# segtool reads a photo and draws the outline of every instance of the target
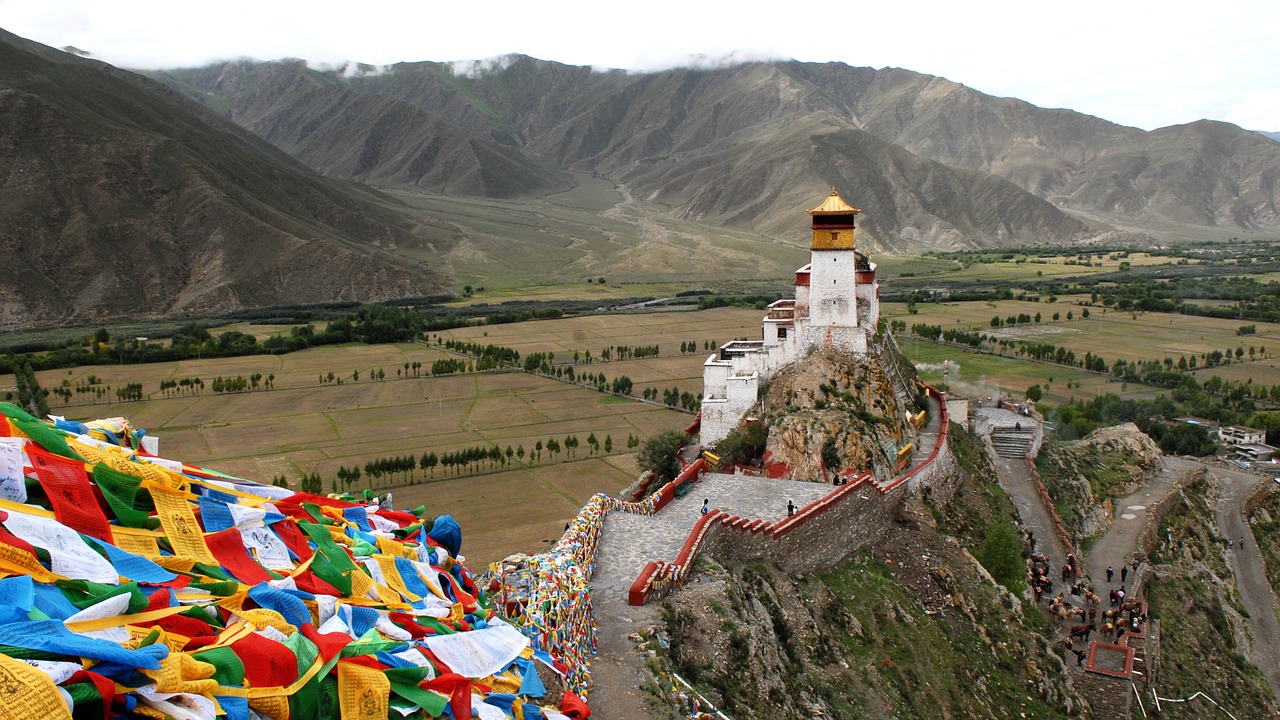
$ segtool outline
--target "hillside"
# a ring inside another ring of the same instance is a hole
[[[626,184],[636,196],[666,206],[672,216],[783,237],[799,229],[792,211],[796,200],[837,184],[872,217],[863,236],[877,247],[897,250],[1039,242],[1063,243],[1086,237],[1111,224],[1272,230],[1280,226],[1273,169],[1280,166],[1280,149],[1255,133],[1222,123],[1203,122],[1146,132],[1068,110],[1042,109],[1016,99],[992,97],[942,78],[901,70],[790,62],[751,63],[711,70],[681,68],[655,73],[602,72],[514,55],[483,64],[403,63],[349,76],[309,71],[296,62],[238,63],[156,74],[212,106],[228,108],[233,118],[319,170],[351,178],[363,173],[405,181],[398,169],[332,169],[329,158],[357,157],[371,127],[408,120],[402,102],[440,120],[419,125],[444,147],[458,147],[464,138],[483,138],[539,166],[596,173]],[[310,92],[295,92],[299,75],[313,76],[312,84],[340,85],[371,103],[338,133],[323,162],[311,144],[303,151],[278,134],[280,125],[334,129],[338,122]],[[547,184],[532,181],[483,193],[544,192]],[[386,157],[387,168],[400,168],[403,158]]]
[[[0,31],[0,166],[0,246],[9,260],[0,265],[0,327],[140,315],[208,314],[247,307],[340,299],[375,300],[434,293],[442,286],[436,268],[395,258],[384,249],[454,240],[447,227],[409,224],[390,199],[361,186],[319,178],[288,156],[187,99],[141,77],[35,44]]]
[[[928,504],[913,496],[903,503],[887,532],[870,548],[826,571],[798,576],[790,568],[764,564],[697,562],[692,580],[665,601],[652,645],[660,670],[674,670],[730,717],[745,715],[776,718],[851,717],[1112,717],[1088,704],[1074,686],[1072,671],[1064,662],[1048,622],[1033,603],[998,585],[974,557],[994,526],[1009,527],[1017,512],[992,478],[994,472],[974,437],[953,425],[964,472],[935,489]],[[679,705],[678,699],[655,681],[654,705]]]

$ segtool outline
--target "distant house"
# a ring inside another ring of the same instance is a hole
[[[1250,462],[1267,462],[1272,460],[1277,448],[1261,443],[1247,443],[1234,446],[1233,449],[1235,455],[1238,459]]]
[[[1262,430],[1240,426],[1227,426],[1219,429],[1219,437],[1221,442],[1230,449],[1240,445],[1259,444],[1265,443],[1267,433]]]

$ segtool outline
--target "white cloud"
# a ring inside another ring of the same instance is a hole
[[[646,70],[688,65],[714,68],[733,61],[784,58],[875,67],[894,66],[942,76],[994,95],[1016,96],[1042,106],[1070,108],[1147,129],[1209,117],[1263,130],[1280,130],[1280,62],[1280,4],[1269,0],[1226,0],[1213,5],[1089,0],[1050,5],[998,0],[969,5],[948,0],[918,0],[912,3],[809,4],[793,6],[778,3],[652,0],[642,5],[563,0],[537,4],[495,0],[480,5],[397,1],[361,6],[329,0],[315,2],[226,0],[214,6],[140,0],[32,2],[28,0],[0,0],[4,29],[56,47],[73,45],[119,66],[149,68],[201,65],[218,59],[295,57],[346,68],[350,62],[381,66],[403,61],[499,58],[514,53],[590,67]]]

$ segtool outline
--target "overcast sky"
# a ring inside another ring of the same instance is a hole
[[[399,61],[481,59],[513,52],[578,65],[645,70],[692,64],[694,58],[785,59],[844,62],[853,66],[898,67],[941,76],[993,95],[1017,97],[1043,107],[1065,107],[1147,130],[1207,118],[1232,122],[1249,129],[1280,131],[1280,3],[1275,0],[1221,0],[1214,2],[1119,0],[1036,3],[1007,0],[974,3],[928,0],[905,2],[710,2],[703,0],[488,2],[298,2],[294,0],[227,0],[211,3],[135,0],[0,0],[0,28],[55,47],[74,46],[119,66],[131,68],[185,67],[244,56],[264,60],[292,57],[333,64],[351,60],[380,65]]]

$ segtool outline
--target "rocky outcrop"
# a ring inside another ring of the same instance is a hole
[[[915,441],[917,432],[910,422],[911,414],[918,411],[906,406],[895,392],[886,368],[886,359],[877,350],[859,358],[818,351],[774,375],[761,404],[760,414],[770,425],[768,445],[772,461],[791,465],[795,479],[824,481],[822,459],[825,446],[833,445],[839,464],[827,468],[828,474],[841,468],[876,468],[877,478],[885,481],[895,473],[894,466],[898,450]]]
[[[1073,536],[1090,536],[1106,531],[1114,520],[1113,498],[1130,494],[1158,470],[1162,454],[1157,444],[1131,422],[1120,425],[1098,429],[1081,440],[1069,443],[1053,443],[1046,445],[1037,462],[1038,469],[1068,531]]]

